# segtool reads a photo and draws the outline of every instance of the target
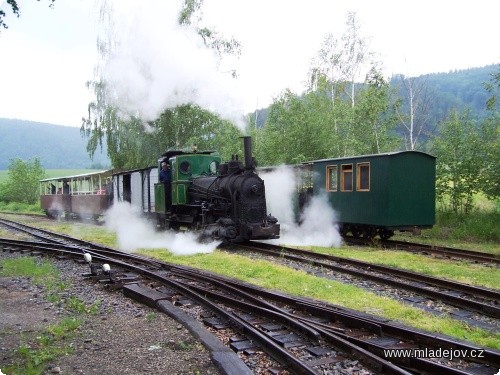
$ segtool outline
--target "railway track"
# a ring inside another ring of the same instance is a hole
[[[392,286],[426,296],[466,310],[473,311],[498,319],[500,318],[500,291],[496,290],[452,281],[391,267],[374,264],[352,259],[317,253],[305,250],[261,243],[252,243],[236,246],[247,251],[252,251],[279,259],[287,259],[306,266],[310,265],[332,271],[358,277],[364,280],[370,280],[378,283]]]
[[[364,371],[387,374],[407,374],[415,372],[427,374],[463,374],[500,368],[500,352],[481,348],[455,340],[406,328],[388,321],[313,300],[297,298],[266,290],[207,272],[166,263],[78,241],[73,244],[66,235],[58,241],[57,234],[49,232],[47,242],[5,241],[0,242],[3,251],[22,251],[37,254],[48,254],[74,258],[82,263],[84,252],[89,263],[89,279],[105,282],[113,289],[122,289],[125,294],[163,311],[170,308],[172,303],[196,314],[216,333],[228,329],[235,331],[228,343],[233,349],[248,357],[264,351],[278,363],[269,373],[323,374],[351,366],[360,366],[356,361],[360,362]],[[440,358],[390,357],[394,350],[408,350],[415,354],[431,351],[445,350],[460,358],[453,360],[442,354]],[[37,236],[43,235],[37,230]],[[104,264],[110,265],[109,270]]]
[[[383,248],[404,251],[415,253],[429,254],[441,257],[455,259],[461,259],[481,263],[493,265],[500,265],[500,255],[493,254],[470,250],[453,248],[434,245],[429,245],[404,241],[388,240],[380,240],[376,242]],[[350,245],[367,246],[373,246],[373,241],[364,238],[344,237],[345,242]]]

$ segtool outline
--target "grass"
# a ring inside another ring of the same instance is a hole
[[[328,248],[312,247],[313,251],[337,256],[359,260],[371,263],[400,268],[428,275],[439,278],[443,278],[463,283],[500,289],[500,269],[496,267],[490,267],[476,264],[464,261],[453,261],[442,259],[432,258],[428,256],[399,251],[385,250],[375,250],[372,248],[351,247],[347,248]]]
[[[54,286],[58,285],[59,277],[58,270],[49,262],[45,261],[37,262],[33,257],[18,257],[20,258],[2,260],[0,264],[2,267],[0,270],[0,276],[6,277],[25,276],[33,278],[33,282],[37,285],[42,285],[49,288],[49,290],[55,290]]]
[[[417,236],[407,233],[399,233],[390,239],[411,242],[440,246],[477,251],[494,254],[500,254],[500,246],[498,242],[484,242],[479,240],[473,241],[467,241],[453,238],[447,239],[434,235],[430,231],[432,230],[424,230],[421,235]]]
[[[16,375],[36,375],[43,374],[46,365],[55,359],[62,356],[71,354],[74,350],[66,342],[74,336],[76,330],[81,326],[81,320],[74,317],[67,317],[62,319],[59,323],[46,327],[44,331],[36,337],[36,339],[30,343],[22,343],[17,350],[18,358],[20,359],[17,363],[10,365],[3,369],[9,374]]]
[[[101,300],[98,300],[88,307],[85,303],[85,302],[76,297],[72,296],[70,296],[66,302],[66,307],[70,310],[76,313],[81,314],[87,314],[94,315],[98,313],[100,306],[102,302]]]
[[[31,205],[25,203],[15,202],[6,203],[2,201],[0,201],[0,211],[7,212],[19,213],[23,213],[36,214],[45,215],[43,211],[41,210],[40,203],[38,203]]]
[[[42,332],[36,332],[36,338],[23,335],[20,345],[17,349],[17,357],[16,362],[2,368],[7,374],[32,375],[39,375],[43,373],[47,364],[57,358],[71,353],[72,349],[69,343],[82,323],[81,317],[74,315],[62,319],[58,323],[45,327]],[[12,259],[5,259],[0,261],[0,277],[16,277],[23,276],[32,278],[34,284],[43,286],[48,293],[47,299],[55,303],[61,303],[60,295],[68,286],[60,280],[58,271],[50,262],[44,261],[39,262],[34,257],[19,257]],[[101,301],[97,301],[93,304],[88,306],[76,297],[69,297],[66,301],[66,308],[78,315],[87,314],[94,314],[98,312]]]
[[[104,227],[95,227],[79,223],[65,222],[54,224],[50,223],[39,225],[39,227],[53,231],[67,234],[87,241],[94,242],[107,246],[113,247],[117,247],[117,242],[116,235],[108,230]]]
[[[467,215],[454,214],[447,212],[438,211],[436,219],[437,223],[432,229],[426,231],[426,235],[434,238],[454,241],[471,242],[481,242],[500,243],[500,209],[496,208],[491,210],[477,210]]]

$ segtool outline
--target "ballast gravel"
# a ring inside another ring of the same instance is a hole
[[[46,333],[49,326],[57,324],[67,317],[75,317],[83,321],[72,337],[67,337],[62,341],[67,349],[71,349],[71,353],[52,360],[44,366],[43,374],[99,375],[104,374],[166,374],[170,375],[195,374],[217,375],[221,373],[212,362],[208,350],[180,324],[166,315],[126,298],[120,292],[111,292],[90,281],[82,281],[81,274],[87,272],[87,267],[70,260],[59,260],[53,262],[60,271],[61,280],[65,285],[64,291],[58,294],[57,302],[48,302],[48,293],[43,287],[35,285],[31,279],[26,277],[0,277],[0,371],[12,366],[20,360],[18,349],[22,346],[37,348],[37,338]],[[19,254],[0,251],[0,259],[20,256]],[[69,307],[83,304],[90,312],[74,311]]]

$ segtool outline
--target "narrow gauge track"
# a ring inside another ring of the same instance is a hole
[[[384,248],[411,252],[416,253],[431,254],[448,258],[461,259],[493,265],[500,265],[500,256],[493,254],[470,250],[452,248],[434,245],[429,245],[402,241],[390,240],[380,240],[376,242]],[[350,245],[367,246],[373,246],[374,242],[371,240],[363,238],[344,237],[345,242]]]
[[[414,371],[425,374],[457,374],[476,373],[500,366],[500,352],[480,348],[446,338],[411,330],[383,320],[371,318],[348,310],[306,299],[289,297],[280,293],[275,293],[206,272],[185,267],[163,264],[159,269],[158,262],[145,258],[136,257],[126,262],[127,254],[121,254],[117,257],[102,255],[100,251],[89,250],[88,253],[98,260],[146,277],[150,280],[144,285],[151,285],[151,280],[155,282],[155,290],[141,286],[135,279],[131,281],[130,274],[123,280],[120,271],[110,278],[111,285],[123,287],[125,294],[155,307],[176,300],[187,306],[194,300],[218,316],[211,319],[212,326],[224,326],[228,324],[247,337],[246,341],[237,339],[231,344],[236,348],[250,349],[257,347],[268,353],[292,373],[303,374],[320,374],[322,370],[329,371],[327,365],[341,361],[343,357],[357,358],[374,372],[386,374],[408,374]],[[457,353],[475,353],[481,355],[472,362],[458,361],[437,361],[417,358],[407,359],[394,358],[392,363],[384,359],[384,350],[391,348],[418,349],[422,347],[453,351]],[[34,243],[35,253],[48,252],[61,256],[82,258],[81,249],[66,245]],[[13,244],[8,241],[3,246],[4,251],[12,251]],[[94,278],[104,281],[108,276],[95,274]],[[26,242],[23,246],[27,252],[31,243]],[[23,247],[22,241],[17,241],[15,247]],[[314,357],[306,352],[315,353]]]
[[[26,233],[45,242],[53,243],[66,244],[76,246],[81,245],[92,249],[115,250],[105,246],[76,238],[59,233],[34,227],[14,221],[5,219],[0,219],[0,225],[19,231]]]
[[[158,303],[164,303],[168,300],[180,301],[179,305],[189,305],[193,299],[214,313],[218,317],[210,319],[210,324],[220,326],[226,322],[247,338],[233,341],[233,347],[246,349],[259,347],[280,363],[286,369],[298,374],[321,374],[320,369],[315,368],[339,362],[352,356],[385,374],[409,374],[408,372],[350,342],[338,338],[332,339],[335,348],[325,345],[318,347],[321,337],[320,333],[315,329],[287,314],[269,306],[264,302],[244,291],[238,289],[238,285],[226,285],[223,281],[213,280],[214,275],[202,274],[198,270],[161,263],[159,267],[158,262],[138,256],[132,256],[115,250],[115,254],[108,250],[83,250],[79,247],[50,243],[16,241],[0,239],[0,245],[4,251],[13,251],[32,252],[37,255],[44,254],[82,259],[82,255],[87,254],[102,264],[109,264],[129,272],[116,271],[108,275],[97,272],[102,267],[91,267],[92,271],[88,276],[101,281],[109,280],[114,289],[123,288],[125,294],[153,307]],[[298,346],[307,347],[318,356],[323,356],[323,360],[310,361],[311,356],[305,349],[297,350]],[[158,291],[139,285],[139,274],[146,278],[141,280],[143,285],[150,285],[154,281]],[[340,346],[341,355],[328,360],[328,354],[337,351]],[[301,360],[300,357],[307,357],[309,361]]]
[[[498,319],[500,318],[500,291],[461,283],[425,275],[392,267],[384,266],[346,258],[312,252],[307,250],[298,249],[261,243],[252,243],[250,244],[240,244],[236,247],[275,257],[282,258],[355,276],[361,278],[407,290],[436,299],[457,307],[473,311]]]
[[[82,257],[82,251],[89,253],[94,259],[147,278],[146,287],[128,275],[122,279],[121,272],[114,271],[112,275],[95,274],[91,277],[103,280],[108,278],[111,286],[123,288],[124,293],[157,308],[174,300],[186,305],[192,300],[210,310],[223,325],[227,323],[246,336],[247,340],[235,339],[231,345],[236,349],[247,342],[264,350],[291,372],[299,374],[318,374],[328,371],[328,366],[345,358],[357,358],[374,372],[388,374],[405,374],[414,372],[432,374],[462,374],[496,370],[500,365],[500,351],[485,350],[469,344],[403,327],[393,323],[334,306],[302,298],[295,298],[269,291],[207,272],[160,262],[136,255],[132,256],[109,248],[97,250],[83,247],[79,239],[80,246],[45,243],[35,243],[31,251],[52,253],[61,256]],[[448,350],[457,353],[479,353],[480,357],[467,360],[434,360],[418,358],[392,358],[390,363],[384,357],[384,350],[391,348]],[[23,241],[5,241],[2,249],[22,248]],[[150,289],[152,279],[156,288]]]

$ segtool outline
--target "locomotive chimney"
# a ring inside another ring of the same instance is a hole
[[[250,169],[254,169],[254,164],[252,158],[252,146],[251,137],[249,136],[244,136],[243,138],[242,136],[244,143],[244,153],[245,169],[249,170]]]

